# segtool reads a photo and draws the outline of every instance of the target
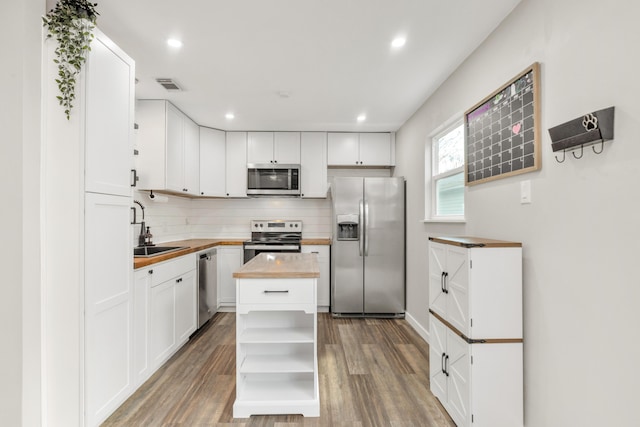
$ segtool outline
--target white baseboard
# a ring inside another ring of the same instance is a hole
[[[419,335],[428,343],[429,343],[429,331],[426,329],[419,323],[416,320],[410,313],[406,312],[405,313],[405,318],[408,322]]]

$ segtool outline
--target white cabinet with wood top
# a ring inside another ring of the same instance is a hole
[[[318,279],[317,290],[317,301],[318,311],[323,312],[329,311],[330,301],[330,245],[301,245],[301,253],[314,253],[318,255],[318,263],[320,271],[320,275]]]
[[[328,135],[328,166],[355,167],[365,166],[374,167],[388,167],[394,165],[394,135],[389,133],[350,133],[330,132]]]
[[[300,132],[248,132],[247,149],[247,163],[252,164],[300,164]]]
[[[199,195],[199,127],[194,122],[167,100],[138,100],[136,106],[136,121],[138,125],[137,144],[139,151],[137,162],[140,189],[167,191],[185,195]]]
[[[522,278],[522,245],[518,243],[471,237],[430,237],[429,248],[430,389],[441,402],[458,426],[510,427],[523,425]]]

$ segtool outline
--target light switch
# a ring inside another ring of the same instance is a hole
[[[520,203],[523,204],[528,204],[532,203],[531,188],[531,181],[529,180],[524,180],[526,181],[521,181],[521,188]]]

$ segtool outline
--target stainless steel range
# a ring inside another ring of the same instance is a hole
[[[292,252],[297,253],[301,252],[302,221],[298,220],[251,220],[251,240],[243,242],[244,258],[245,263],[260,253],[265,252],[277,252],[275,253]]]

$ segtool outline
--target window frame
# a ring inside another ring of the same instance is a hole
[[[442,179],[450,177],[465,172],[464,149],[464,128],[463,131],[463,162],[461,166],[441,173],[435,173],[438,168],[438,139],[457,128],[464,125],[464,115],[458,114],[437,128],[429,137],[429,152],[431,159],[431,167],[430,172],[426,179],[429,180],[430,192],[430,207],[424,211],[430,213],[425,222],[465,222],[466,191],[464,183],[464,174],[463,177],[463,215],[437,215],[437,182]]]

